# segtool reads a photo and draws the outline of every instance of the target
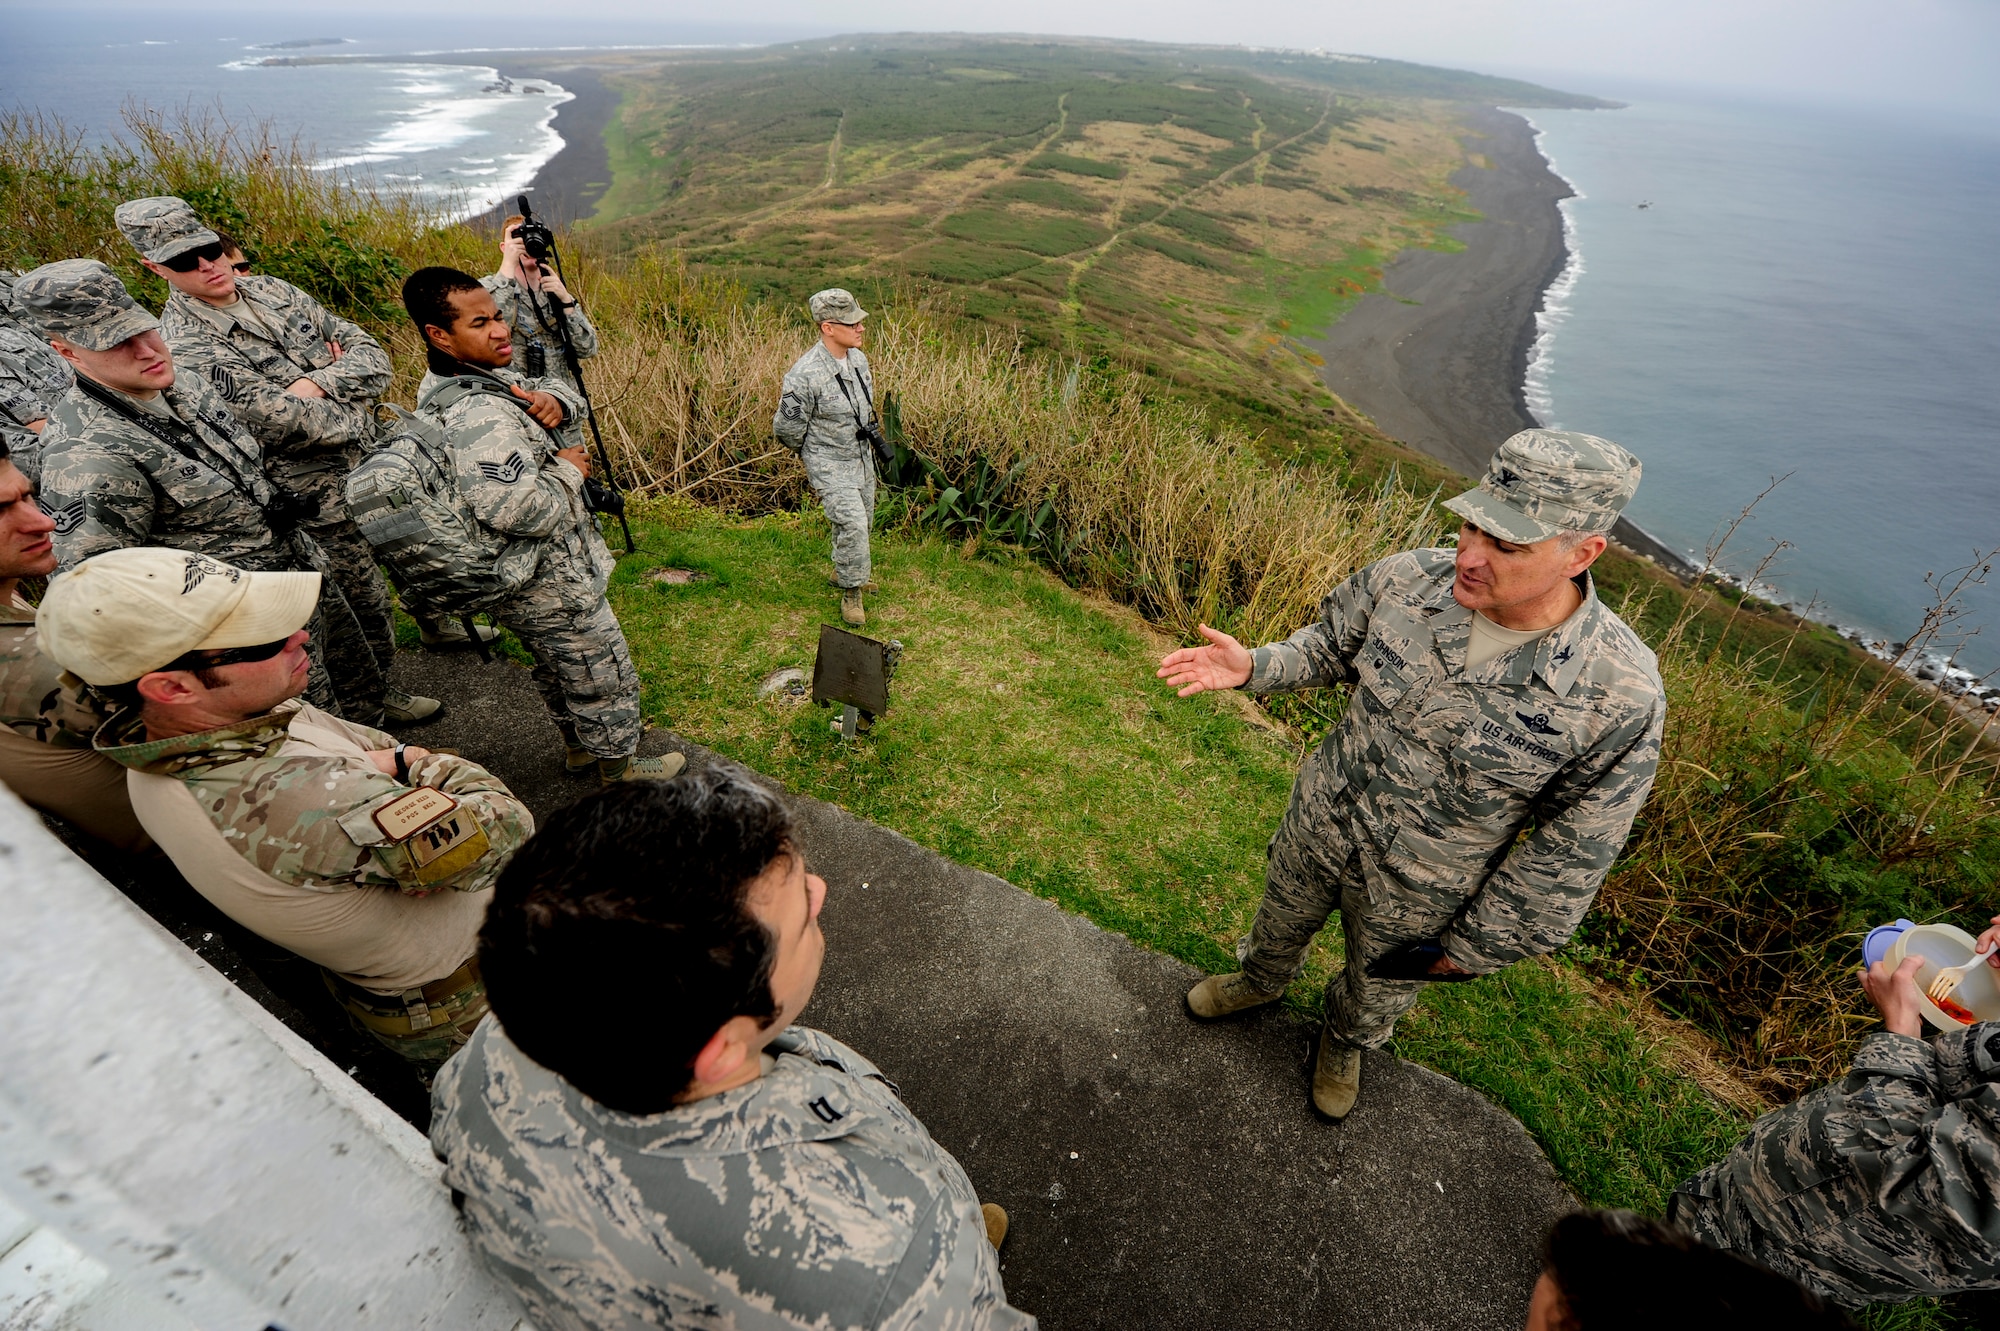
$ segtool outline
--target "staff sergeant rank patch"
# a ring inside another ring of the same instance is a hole
[[[419,787],[374,809],[371,819],[389,843],[375,847],[376,853],[401,883],[423,887],[443,881],[474,865],[490,851],[489,838],[475,816],[453,797],[435,788]]]

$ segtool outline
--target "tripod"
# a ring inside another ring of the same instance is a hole
[[[625,554],[637,549],[626,516],[626,501],[609,460],[569,326],[566,308],[551,296],[555,326],[558,332],[565,366],[583,397],[588,425],[603,474],[603,482],[587,478],[585,486],[586,503],[593,512],[607,513],[617,518],[625,543]],[[562,263],[552,230],[534,220],[529,201],[524,194],[517,199],[523,220],[518,230],[524,248],[537,262],[551,265],[559,278],[562,274]],[[531,288],[527,291],[538,321],[546,328],[549,321],[542,316],[541,293]]]

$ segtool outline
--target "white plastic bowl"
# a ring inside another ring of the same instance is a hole
[[[1915,977],[1921,1009],[1926,1020],[1942,1031],[1961,1029],[1968,1024],[1946,1014],[1924,994],[1927,986],[1941,969],[1969,962],[1977,949],[1977,938],[1954,926],[1946,924],[1916,925],[1902,932],[1884,956],[1892,971],[1910,954],[1924,959]],[[1982,962],[1969,973],[1952,998],[1982,1021],[2000,1020],[2000,971]]]

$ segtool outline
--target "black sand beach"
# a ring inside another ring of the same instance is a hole
[[[1490,107],[1467,113],[1466,152],[1483,156],[1488,166],[1468,164],[1451,177],[1485,219],[1453,229],[1465,247],[1460,253],[1408,250],[1386,267],[1383,291],[1364,296],[1314,347],[1326,360],[1323,376],[1332,390],[1388,434],[1472,478],[1481,474],[1495,446],[1509,434],[1536,425],[1522,392],[1543,292],[1559,274],[1567,258],[1558,203],[1572,192],[1536,149],[1532,129],[1522,117]],[[1681,573],[1692,572],[1682,557],[1622,519],[1614,533],[1620,543]]]

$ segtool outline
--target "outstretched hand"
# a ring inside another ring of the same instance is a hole
[[[1253,664],[1251,652],[1236,639],[1202,624],[1198,630],[1209,641],[1204,646],[1178,649],[1163,658],[1156,675],[1178,689],[1178,696],[1187,697],[1206,690],[1238,688],[1249,681]]]
[[[546,428],[555,429],[562,425],[565,413],[562,403],[551,394],[541,391],[528,391],[517,385],[510,385],[510,391],[516,396],[529,404],[526,410],[531,417]]]

